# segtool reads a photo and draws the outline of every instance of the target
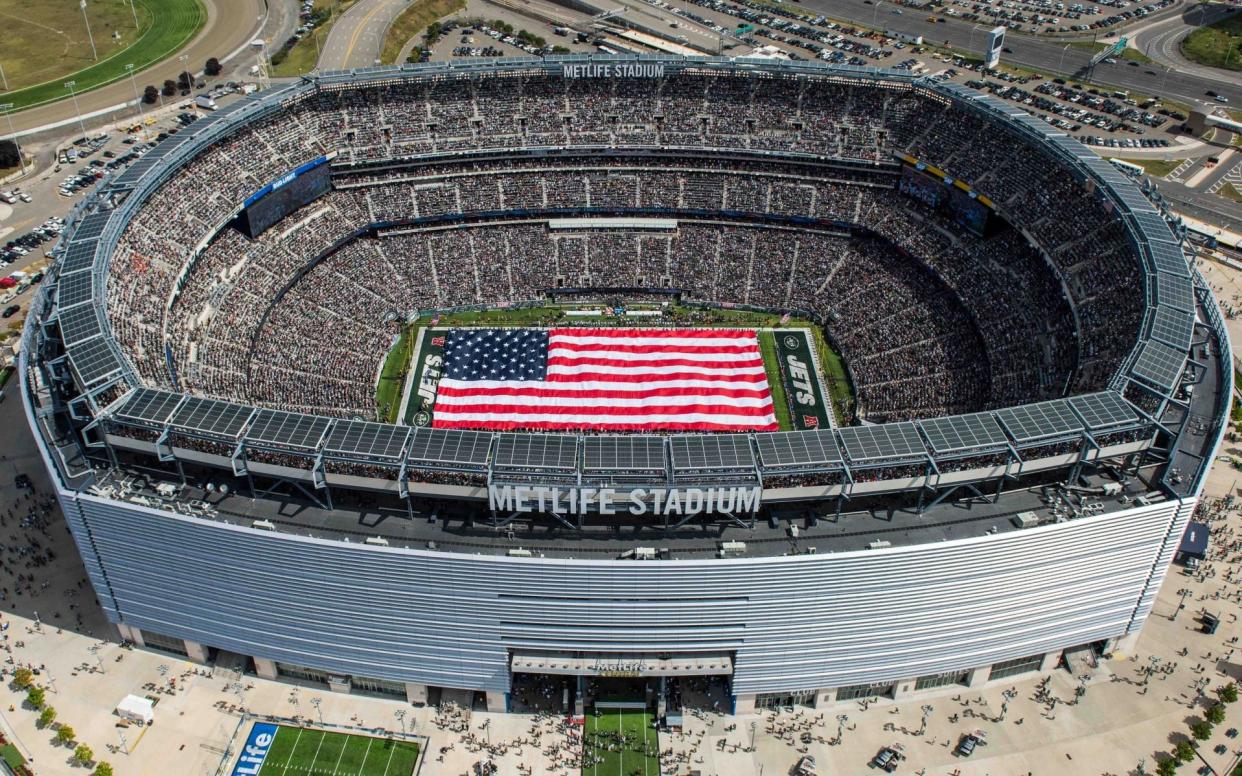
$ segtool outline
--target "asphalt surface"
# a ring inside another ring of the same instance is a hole
[[[1237,84],[1242,75],[1200,65],[1190,61],[1181,54],[1180,43],[1188,34],[1198,27],[1213,23],[1240,11],[1228,6],[1203,4],[1187,8],[1176,16],[1133,30],[1130,34],[1130,47],[1135,48],[1165,66],[1220,84]]]
[[[929,13],[907,8],[899,8],[884,0],[874,0],[873,5],[861,0],[803,0],[797,8],[871,27],[923,36],[926,42],[941,45],[949,42],[954,50],[980,54],[985,47],[991,24],[977,24],[944,17],[945,21],[934,24],[928,21]],[[1204,93],[1209,87],[1227,97],[1231,103],[1242,103],[1242,78],[1225,76],[1226,81],[1206,83],[1200,75],[1149,65],[1130,66],[1123,60],[1114,65],[1100,64],[1095,69],[1092,80],[1116,88],[1167,97],[1183,103],[1193,104],[1211,100]],[[1032,37],[1009,32],[1004,45],[1013,53],[1002,53],[1002,62],[1068,75],[1084,73],[1093,52],[1064,41]],[[1199,13],[1191,6],[1180,18]],[[1115,34],[1102,40],[1108,43],[1118,40]]]
[[[222,59],[255,37],[260,29],[260,20],[265,14],[264,0],[203,0],[208,12],[207,22],[191,43],[176,55],[136,75],[133,85],[128,77],[104,87],[78,95],[78,108],[83,115],[135,100],[134,85],[140,91],[147,85],[160,85],[166,79],[175,79],[183,68],[178,57],[187,56],[186,67],[200,74],[207,59],[213,56]],[[12,115],[14,129],[20,131],[75,118],[75,108],[71,99],[18,112]],[[110,114],[113,120],[126,112],[137,114],[133,106],[124,106]],[[105,119],[98,119],[93,123],[102,123]],[[72,131],[65,128],[62,133]]]
[[[391,23],[409,4],[411,0],[362,0],[347,11],[334,23],[321,50],[318,66],[320,70],[333,70],[373,66],[380,55],[387,30]]]

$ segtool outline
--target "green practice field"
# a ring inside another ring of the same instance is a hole
[[[652,724],[655,718],[648,711],[639,709],[600,709],[587,715],[585,720],[584,739],[586,758],[583,770],[584,776],[630,776],[637,773],[646,776],[659,776],[658,735]],[[623,735],[625,743],[619,742]],[[649,757],[648,752],[656,753]]]
[[[5,26],[4,41],[0,48],[0,61],[12,91],[0,91],[0,102],[13,103],[17,110],[71,97],[64,83],[75,80],[74,93],[81,93],[127,77],[126,64],[133,64],[136,73],[172,55],[191,41],[207,20],[206,9],[199,0],[134,0],[132,9],[129,0],[91,0],[86,9],[99,58],[93,60],[86,25],[78,0],[0,0],[0,22]],[[190,69],[201,69],[203,62],[190,63]],[[134,23],[135,12],[139,21],[136,29]]]
[[[420,755],[417,743],[311,729],[280,726],[261,768],[263,776],[330,774],[334,776],[411,776]]]

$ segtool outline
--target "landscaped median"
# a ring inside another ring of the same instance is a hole
[[[1242,13],[1235,12],[1231,16],[1193,31],[1182,42],[1181,49],[1184,56],[1194,62],[1209,66],[1242,72]]]

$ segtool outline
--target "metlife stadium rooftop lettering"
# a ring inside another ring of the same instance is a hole
[[[564,64],[562,72],[564,78],[661,78],[665,76],[665,68],[664,64],[640,63],[605,63],[599,64],[592,63],[588,64]]]

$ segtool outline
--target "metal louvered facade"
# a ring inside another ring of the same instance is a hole
[[[77,536],[89,535],[88,570],[109,614],[130,626],[255,656],[352,675],[500,692],[509,690],[508,651],[527,649],[600,652],[735,652],[733,690],[739,694],[821,688],[901,679],[977,666],[1136,632],[1148,612],[1194,501],[1172,501],[1021,531],[934,544],[809,556],[644,563],[511,558],[364,546],[238,527],[62,492],[62,503]]]

